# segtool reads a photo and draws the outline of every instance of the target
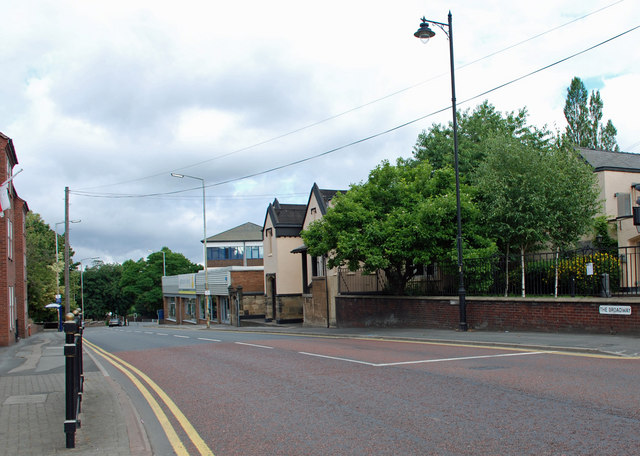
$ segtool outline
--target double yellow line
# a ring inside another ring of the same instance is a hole
[[[174,450],[178,456],[190,456],[188,452],[163,409],[151,392],[138,378],[142,379],[162,401],[166,407],[175,418],[198,451],[201,456],[214,456],[213,452],[206,444],[195,429],[173,401],[156,383],[145,374],[132,365],[84,339],[84,344],[89,347],[104,359],[127,376],[141,393],[148,403],[156,416]]]

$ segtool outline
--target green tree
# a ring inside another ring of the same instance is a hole
[[[336,195],[333,205],[322,219],[313,223],[301,234],[312,256],[328,255],[330,268],[347,265],[352,271],[362,268],[367,272],[384,270],[391,291],[400,295],[405,291],[408,281],[416,274],[420,266],[430,264],[442,258],[451,258],[455,257],[456,219],[455,178],[451,168],[435,169],[428,163],[407,161],[399,159],[395,167],[386,161],[371,171],[367,182],[352,186],[348,192]],[[471,230],[465,234],[465,248],[468,254],[483,248],[490,251],[492,243]],[[479,215],[469,196],[463,192],[462,199],[463,216],[465,220],[475,220]]]
[[[546,205],[544,176],[538,171],[545,168],[542,157],[535,148],[528,147],[514,138],[491,138],[486,144],[492,151],[480,165],[478,171],[478,182],[481,205],[486,223],[501,246],[506,249],[506,257],[509,258],[509,248],[516,245],[520,251],[523,267],[525,253],[535,245],[544,242]],[[525,294],[525,271],[522,267],[522,293]],[[509,288],[507,267],[505,294]]]
[[[565,133],[565,140],[576,146],[597,149],[620,151],[616,139],[617,131],[610,119],[603,125],[602,120],[603,103],[599,91],[592,91],[590,98],[582,80],[575,76],[568,87],[564,110],[564,114],[568,124]]]
[[[26,220],[27,279],[27,290],[29,305],[29,316],[36,321],[54,321],[58,315],[52,310],[46,309],[44,306],[55,301],[56,286],[55,257],[55,233],[42,219],[38,213],[28,212]]]
[[[54,321],[57,317],[57,312],[45,308],[46,305],[55,302],[55,295],[59,286],[60,294],[64,293],[64,284],[60,285],[56,286],[56,271],[61,282],[64,276],[64,265],[62,253],[58,262],[56,262],[56,233],[42,219],[38,213],[27,212],[25,231],[27,264],[27,289],[29,309],[29,316],[35,321]],[[58,235],[59,252],[64,252],[64,236]],[[73,250],[70,248],[70,256],[73,257]]]
[[[471,112],[468,110],[458,114],[459,170],[461,182],[473,183],[475,172],[479,163],[483,162],[488,152],[487,140],[491,138],[516,138],[523,144],[541,147],[550,140],[550,133],[545,129],[539,130],[527,124],[528,113],[524,108],[517,112],[502,114],[491,104],[485,101]],[[446,127],[435,123],[428,132],[422,132],[419,136],[413,152],[415,160],[428,162],[436,169],[454,166],[453,139],[453,128],[451,121]]]
[[[492,138],[487,141],[488,155],[478,168],[478,190],[480,205],[486,224],[496,237],[499,244],[507,250],[507,259],[510,246],[516,246],[520,250],[522,281],[522,296],[526,294],[524,259],[525,253],[540,245],[552,245],[558,248],[566,247],[574,243],[593,226],[593,218],[597,212],[599,194],[592,170],[582,161],[571,147],[556,146],[536,147],[522,143],[516,138]],[[509,286],[507,273],[506,295]]]
[[[90,319],[103,319],[110,312],[119,315],[126,315],[130,307],[130,302],[124,298],[120,285],[123,266],[119,264],[106,264],[101,262],[97,262],[92,266],[86,268],[83,274],[85,318]]]
[[[166,275],[174,275],[198,272],[203,266],[192,263],[182,254],[173,252],[164,246],[160,252],[155,252],[149,255],[146,260],[141,258],[137,261],[128,260],[123,263],[120,285],[124,297],[138,314],[148,316],[154,316],[157,309],[162,308],[162,290],[161,279],[163,272],[163,256],[161,252],[165,253]]]
[[[564,249],[574,246],[581,237],[591,231],[594,225],[594,218],[601,208],[600,193],[597,178],[592,169],[578,154],[574,148],[565,144],[543,151],[544,171],[546,175],[546,204],[547,208],[546,233],[551,244],[557,248]]]

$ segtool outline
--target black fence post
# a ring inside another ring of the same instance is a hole
[[[80,406],[82,395],[83,386],[82,363],[82,324],[81,317],[76,314],[68,313],[64,322],[65,340],[64,350],[65,362],[65,412],[64,431],[66,435],[66,448],[75,448],[75,435],[76,431],[81,425],[78,416],[80,412]]]

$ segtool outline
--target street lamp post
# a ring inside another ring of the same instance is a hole
[[[59,286],[59,269],[58,265],[59,261],[58,234],[58,230],[56,226],[67,223],[64,221],[55,223],[55,236],[56,258],[56,299],[60,295]],[[77,220],[70,220],[70,223],[79,223],[82,221],[79,219]]]
[[[421,21],[420,28],[413,35],[426,43],[431,37],[435,36],[435,32],[429,28],[429,23],[433,24],[439,27],[449,39],[450,57],[450,66],[452,97],[453,127],[454,143],[454,161],[456,185],[457,227],[457,245],[459,280],[459,310],[460,316],[459,329],[465,332],[468,328],[466,314],[466,294],[464,284],[462,241],[461,206],[460,193],[459,167],[458,154],[457,115],[455,87],[454,60],[453,45],[452,15],[449,11],[447,24],[425,19],[424,15]]]
[[[202,195],[203,217],[203,261],[205,277],[205,285],[204,289],[205,297],[205,311],[206,327],[210,328],[209,299],[208,275],[207,258],[207,250],[206,245],[207,241],[206,226],[206,205],[205,182],[203,178],[187,175],[175,173],[171,173],[171,176],[178,178],[189,178],[199,180],[202,185]]]
[[[83,261],[88,260],[92,260],[99,259],[99,257],[88,257],[80,260],[81,282],[81,307],[82,317],[83,321],[85,319],[84,310],[84,296],[83,277],[84,268],[83,265]]]
[[[166,276],[166,263],[165,252],[162,250],[158,251],[163,254],[163,277]],[[155,252],[151,250],[150,250],[147,251],[153,253]]]

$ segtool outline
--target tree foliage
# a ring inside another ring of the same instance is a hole
[[[99,320],[104,318],[110,312],[119,315],[125,315],[129,312],[130,302],[124,298],[120,285],[120,281],[123,267],[119,264],[107,264],[100,262],[95,262],[93,266],[88,267],[84,270],[82,279],[84,292],[84,300],[85,318]]]
[[[564,110],[564,114],[568,124],[565,133],[565,137],[567,141],[577,146],[586,148],[619,151],[619,147],[616,140],[617,130],[610,119],[603,125],[602,118],[603,103],[599,91],[592,91],[590,97],[584,84],[580,78],[574,77],[568,87]]]
[[[468,183],[473,183],[474,174],[478,164],[484,161],[488,152],[488,140],[494,138],[514,138],[523,144],[539,147],[547,142],[549,137],[549,132],[545,129],[540,130],[527,124],[527,109],[522,109],[516,113],[512,112],[504,115],[486,100],[472,111],[468,110],[457,114],[458,128],[459,170],[461,181]],[[429,162],[436,170],[446,167],[454,167],[454,156],[453,125],[450,121],[446,127],[435,123],[428,132],[424,132],[419,135],[413,154],[416,160]]]
[[[535,147],[524,144],[515,138],[493,138],[487,141],[488,154],[477,170],[477,187],[481,209],[487,226],[491,229],[498,243],[508,251],[511,246],[517,246],[523,259],[526,252],[535,247],[544,245],[565,248],[577,242],[581,235],[588,233],[593,226],[593,219],[599,208],[599,193],[596,178],[589,166],[581,160],[574,148],[551,143],[544,147]],[[522,268],[522,295],[526,293],[524,262]]]
[[[129,308],[141,315],[154,316],[157,309],[162,308],[162,287],[161,280],[163,272],[163,251],[165,255],[166,276],[197,272],[202,266],[192,263],[182,254],[173,252],[166,247],[162,247],[161,252],[154,252],[145,259],[139,259],[138,261],[128,260],[122,264],[122,273],[119,284],[124,298],[129,304]]]
[[[348,266],[352,270],[363,269],[371,273],[379,269],[385,272],[391,292],[401,293],[405,290],[407,283],[417,272],[420,266],[430,264],[442,257],[455,257],[456,220],[455,177],[450,167],[436,170],[428,163],[407,161],[400,159],[395,166],[385,161],[371,172],[367,182],[352,186],[347,193],[336,195],[333,205],[322,219],[313,223],[301,234],[312,256],[329,255],[328,267]],[[472,254],[473,249],[492,249],[492,243],[474,232],[472,227],[477,226],[471,223],[467,237],[467,253]],[[475,220],[479,215],[469,196],[465,192],[462,196],[462,208],[464,220]]]
[[[579,157],[567,141],[561,141],[545,127],[539,128],[528,124],[526,108],[514,113],[502,114],[485,101],[473,110],[459,114],[459,167],[461,181],[472,185],[474,198],[483,215],[482,228],[485,236],[494,240],[508,255],[510,248],[517,248],[521,254],[544,245],[566,247],[577,241],[579,237],[589,231],[598,205],[598,191],[592,171]],[[431,130],[420,135],[414,150],[414,158],[431,163],[437,169],[453,162],[453,129],[451,124],[447,127],[434,125]],[[601,101],[598,95],[593,97],[592,110],[594,119],[598,119],[598,108],[601,114]],[[467,236],[471,221],[463,219],[463,237]],[[588,125],[589,115],[584,120]]]
[[[57,314],[53,311],[45,308],[46,305],[55,301],[56,286],[55,257],[55,234],[37,213],[29,212],[26,218],[27,279],[27,290],[29,306],[29,316],[36,321],[51,321],[57,319]]]
[[[60,284],[64,277],[64,236],[58,235],[44,222],[39,214],[28,211],[25,226],[26,248],[27,289],[29,312],[29,316],[35,321],[54,321],[57,317],[57,312],[45,308],[46,305],[55,302],[55,295],[58,290],[64,295],[64,283]],[[56,262],[56,234],[58,238],[58,244],[59,258]],[[58,271],[59,283],[56,287],[56,271]],[[73,250],[69,249],[71,258],[74,254]],[[74,267],[70,264],[70,273]]]

